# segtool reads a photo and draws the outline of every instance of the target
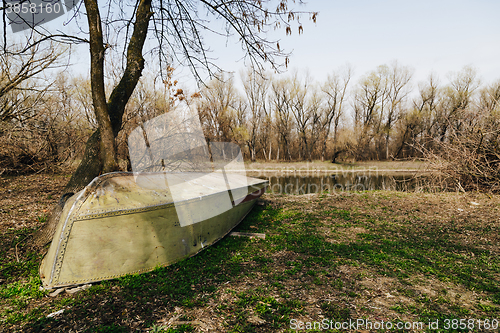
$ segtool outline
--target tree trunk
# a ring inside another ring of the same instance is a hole
[[[321,159],[322,163],[324,161],[326,157],[326,153],[327,139],[325,139],[322,143],[322,148]]]
[[[398,158],[404,147],[406,142],[406,137],[409,132],[409,129],[411,132],[412,128],[411,130],[410,126],[406,126],[405,132],[404,133],[402,137],[402,140],[401,144],[397,150],[394,156],[396,158]]]
[[[332,163],[336,163],[336,160],[340,154],[346,151],[347,150],[338,150],[340,151],[335,151],[332,158]]]
[[[93,105],[99,129],[88,139],[82,161],[65,188],[59,204],[54,207],[47,222],[35,236],[34,245],[41,247],[50,242],[57,226],[68,193],[75,193],[82,189],[94,178],[101,174],[118,170],[115,139],[121,128],[124,110],[140,78],[144,65],[144,59],[142,55],[142,51],[147,34],[148,25],[151,17],[151,0],[141,0],[137,8],[136,19],[133,32],[127,50],[127,65],[124,73],[119,83],[113,90],[108,103],[106,103],[104,84],[104,58],[105,50],[103,42],[101,21],[97,1],[93,0],[84,0],[89,24],[91,64],[91,82]]]
[[[389,134],[387,134],[386,137],[386,160],[389,160]]]
[[[255,146],[256,145],[255,140],[251,140],[249,143],[249,144],[251,159],[252,162],[255,162],[256,156],[255,156],[256,151]]]
[[[66,186],[59,202],[52,210],[48,220],[37,233],[34,240],[34,246],[39,247],[43,246],[51,241],[59,220],[65,201],[69,196],[68,194],[76,193],[85,187],[91,180],[100,175],[102,171],[103,167],[100,151],[100,138],[99,131],[95,131],[87,141],[84,156],[80,164],[77,169],[73,174],[70,180]]]
[[[116,171],[118,167],[116,154],[115,139],[106,101],[104,78],[104,61],[105,49],[103,41],[102,26],[97,0],[84,0],[89,25],[90,43],[90,50],[91,66],[90,70],[92,97],[95,114],[100,134],[100,148],[101,158],[103,162],[103,172],[109,172]]]

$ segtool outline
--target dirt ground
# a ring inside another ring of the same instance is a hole
[[[214,261],[210,255],[200,254],[186,263],[154,273],[93,286],[90,290],[71,295],[64,293],[52,298],[45,293],[38,297],[6,296],[17,282],[27,286],[36,274],[34,265],[31,273],[25,273],[21,264],[9,277],[1,272],[12,263],[36,263],[39,258],[31,259],[29,240],[34,230],[41,226],[67,180],[67,176],[38,174],[18,177],[0,177],[0,238],[3,254],[0,264],[0,309],[5,306],[8,311],[0,310],[0,322],[6,325],[0,332],[21,331],[133,332],[138,331],[193,332],[273,332],[294,331],[290,323],[312,322],[335,317],[337,321],[363,318],[375,321],[416,321],[457,318],[500,319],[500,196],[476,193],[407,193],[386,191],[286,196],[266,194],[254,213],[238,227],[238,231],[266,233],[266,240],[253,240],[242,243],[226,239],[228,252],[221,255],[225,261]],[[165,273],[162,281],[184,281],[187,287],[181,299],[176,297],[176,291],[159,292],[161,283],[153,279]],[[197,283],[196,276],[213,270],[216,277]],[[68,313],[49,321],[46,315],[64,308]],[[137,296],[137,290],[150,296]],[[368,329],[357,329],[361,332],[373,331]],[[411,329],[404,332],[422,332]]]
[[[43,223],[50,210],[51,206],[56,203],[62,190],[69,179],[67,176],[39,174],[35,175],[4,177],[0,177],[0,233],[4,233],[8,230],[16,230],[24,228],[37,228]]]

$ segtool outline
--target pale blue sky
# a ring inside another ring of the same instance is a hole
[[[374,1],[362,0],[336,1],[314,1],[310,0],[303,9],[320,12],[316,24],[303,18],[304,33],[299,36],[295,30],[293,36],[286,36],[281,32],[281,46],[288,50],[293,50],[290,67],[302,70],[308,69],[313,78],[319,81],[326,79],[327,74],[349,62],[354,68],[356,78],[382,64],[388,64],[394,60],[413,68],[415,81],[425,80],[431,72],[436,73],[444,83],[449,73],[458,71],[467,65],[473,65],[485,83],[500,79],[500,1],[434,0],[405,1],[387,0]],[[236,71],[243,66],[242,61],[236,62],[242,56],[238,53],[239,47],[226,47],[224,42],[211,41],[209,43],[219,56],[219,63],[229,70]]]
[[[301,20],[304,27],[304,33],[299,36],[295,29],[290,37],[285,35],[283,30],[271,33],[273,39],[281,39],[280,46],[288,51],[294,50],[289,67],[303,71],[308,70],[315,80],[322,81],[326,79],[327,74],[348,63],[354,68],[355,79],[382,64],[388,64],[396,59],[400,64],[413,67],[415,83],[426,79],[431,72],[436,73],[444,83],[449,73],[458,71],[467,65],[475,66],[484,83],[500,80],[500,1],[474,0],[421,0],[417,1],[401,0],[387,0],[371,1],[367,0],[319,1],[310,0],[305,6],[294,5],[295,9],[319,12],[316,25],[304,16]],[[212,56],[218,57],[218,64],[226,70],[238,73],[244,66],[241,49],[236,40],[226,40],[207,35],[206,42],[213,51]],[[75,72],[87,73],[89,64],[88,46],[83,46],[72,58]],[[180,70],[179,65],[173,64],[178,68],[177,77],[188,86],[194,86],[194,82],[188,69]],[[69,32],[73,27],[62,25],[66,17],[50,22],[50,27]],[[85,17],[80,22],[86,25]]]

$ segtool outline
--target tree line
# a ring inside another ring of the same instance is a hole
[[[211,141],[233,141],[241,145],[249,159],[278,160],[309,160],[318,159],[336,162],[339,158],[355,160],[383,160],[424,157],[443,148],[443,144],[455,142],[459,133],[489,131],[499,120],[500,81],[490,84],[482,85],[474,68],[467,67],[449,76],[448,82],[442,82],[432,73],[426,81],[415,84],[411,68],[395,62],[389,65],[382,65],[353,82],[353,70],[347,66],[330,74],[324,82],[314,82],[307,74],[293,73],[285,77],[258,74],[249,70],[240,75],[244,91],[238,91],[235,87],[235,78],[226,76],[212,81],[202,90],[196,103],[205,132]]]
[[[123,168],[127,168],[127,136],[136,126],[154,117],[186,104],[197,109],[208,141],[236,142],[248,160],[276,160],[281,161],[322,159],[336,162],[340,159],[361,160],[382,160],[421,157],[441,151],[445,144],[458,143],[458,135],[483,133],[483,141],[496,133],[500,119],[500,80],[492,84],[482,84],[473,68],[467,67],[449,76],[449,82],[443,83],[433,74],[426,81],[414,84],[412,69],[395,62],[389,65],[382,65],[354,82],[352,68],[345,66],[330,74],[324,82],[315,82],[307,73],[293,72],[285,76],[276,76],[247,69],[238,76],[222,74],[210,81],[199,92],[190,93],[179,88],[180,84],[173,79],[174,69],[169,66],[166,78],[159,79],[150,70],[144,74],[125,109],[121,129],[116,140],[118,154]],[[20,83],[16,89],[3,93],[0,99],[3,107],[0,116],[3,168],[12,171],[17,164],[35,165],[40,161],[45,161],[44,167],[67,164],[81,157],[85,142],[97,126],[92,107],[92,97],[89,79],[60,72],[42,89],[37,89],[37,79],[31,77]],[[240,80],[242,88],[237,89],[236,80]]]

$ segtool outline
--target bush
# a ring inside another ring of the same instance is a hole
[[[500,192],[500,130],[491,128],[494,126],[489,126],[479,129],[466,129],[453,133],[446,142],[435,140],[434,149],[422,149],[425,157],[430,163],[432,169],[438,172],[442,180],[446,181],[455,185],[457,190],[464,191]]]

